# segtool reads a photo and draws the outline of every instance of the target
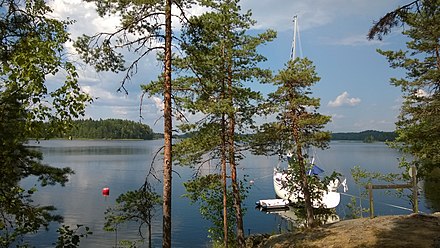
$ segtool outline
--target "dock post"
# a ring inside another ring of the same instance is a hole
[[[369,183],[368,184],[369,200],[370,209],[369,213],[370,211],[370,218],[374,218],[374,211],[373,194],[372,186],[371,182]]]

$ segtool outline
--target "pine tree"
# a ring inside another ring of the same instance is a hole
[[[406,78],[391,78],[391,84],[402,89],[404,100],[396,127],[397,138],[393,145],[414,157],[413,163],[419,167],[420,175],[428,175],[433,168],[440,167],[440,50],[440,0],[417,0],[390,12],[380,19],[371,29],[368,36],[369,40],[375,38],[382,39],[382,36],[388,34],[392,28],[400,24],[405,26],[402,34],[408,38],[406,45],[408,50],[390,51],[377,50],[387,58],[392,68],[401,68],[406,70]]]
[[[256,103],[261,99],[261,95],[245,86],[245,82],[258,81],[265,81],[271,73],[267,70],[261,69],[257,64],[266,59],[257,52],[257,47],[275,38],[275,32],[270,30],[257,36],[252,36],[247,33],[250,27],[255,23],[251,18],[251,13],[240,14],[240,8],[237,0],[224,0],[205,3],[212,10],[197,17],[193,17],[188,24],[184,27],[181,46],[184,56],[174,60],[175,71],[181,71],[180,77],[175,80],[179,93],[174,95],[174,99],[181,104],[182,112],[186,111],[195,115],[191,119],[200,117],[197,121],[180,125],[181,131],[191,133],[191,137],[175,145],[176,158],[180,164],[201,165],[209,161],[218,161],[222,180],[223,202],[223,241],[226,248],[231,241],[228,235],[228,230],[227,193],[227,168],[229,164],[237,235],[237,247],[244,247],[244,236],[241,201],[243,197],[240,188],[236,172],[239,160],[243,157],[240,152],[245,145],[242,134],[246,132],[253,123],[252,117],[256,112]]]
[[[313,190],[314,186],[306,174],[308,164],[307,160],[308,156],[307,150],[312,146],[320,148],[326,148],[330,137],[330,133],[322,130],[325,124],[330,121],[330,117],[319,114],[317,111],[320,105],[320,99],[311,97],[311,87],[320,80],[315,71],[315,68],[310,60],[298,58],[288,62],[285,69],[282,70],[275,76],[273,84],[278,87],[275,92],[269,94],[267,103],[262,106],[267,114],[276,114],[276,122],[268,123],[263,124],[260,128],[260,132],[255,135],[253,143],[254,152],[258,154],[286,154],[292,151],[294,159],[289,164],[295,184],[301,187],[289,190],[297,190],[303,193],[308,226],[312,228],[315,224],[312,201]]]
[[[163,247],[171,247],[171,215],[172,171],[172,90],[171,74],[172,42],[171,10],[174,4],[181,12],[182,22],[186,19],[183,9],[189,8],[194,1],[190,0],[181,0],[177,1],[167,0],[165,2],[152,0],[143,1],[101,0],[90,0],[96,3],[97,11],[100,16],[117,13],[121,16],[120,25],[114,33],[99,33],[92,36],[83,35],[75,44],[83,59],[88,63],[94,65],[98,71],[104,70],[118,72],[125,71],[125,76],[119,89],[126,92],[125,84],[138,69],[138,63],[151,52],[157,50],[163,53],[161,60],[164,65],[164,70],[161,76],[163,79],[160,91],[163,97],[164,108],[163,112],[164,122],[163,194]],[[127,68],[120,48],[130,49],[138,56]],[[164,45],[151,45],[157,41],[163,41]]]

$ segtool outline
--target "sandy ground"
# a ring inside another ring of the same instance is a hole
[[[248,239],[248,247],[266,247],[277,248],[300,247],[330,247],[334,248],[341,247],[406,247],[417,248],[419,247],[440,248],[440,213],[429,215],[417,214],[394,216],[385,216],[377,217],[372,219],[366,218],[346,220],[331,224],[308,231],[304,230],[291,233],[269,236],[261,236],[252,241]]]

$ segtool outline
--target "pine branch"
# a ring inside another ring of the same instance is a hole
[[[384,35],[388,35],[394,27],[398,26],[399,24],[403,25],[402,20],[403,15],[409,11],[412,7],[413,5],[417,5],[418,8],[418,2],[421,0],[416,0],[404,6],[403,6],[396,9],[395,10],[388,13],[384,16],[378,21],[374,23],[373,27],[369,30],[367,37],[368,41],[369,40],[377,39],[381,41]]]

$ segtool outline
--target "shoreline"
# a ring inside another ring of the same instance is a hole
[[[269,247],[273,248],[308,247],[331,247],[335,248],[368,247],[413,247],[440,248],[440,212],[430,214],[418,214],[381,216],[373,218],[364,218],[344,220],[313,229],[309,230],[297,230],[293,232],[274,235],[261,234],[248,237],[246,247],[264,248]]]

